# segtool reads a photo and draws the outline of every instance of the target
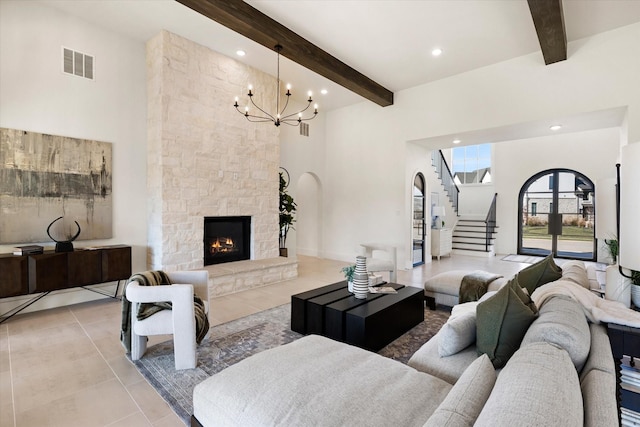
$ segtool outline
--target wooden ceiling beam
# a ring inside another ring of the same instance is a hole
[[[567,59],[567,41],[563,15],[562,0],[527,0],[546,65],[565,60]]]
[[[182,4],[205,16],[274,51],[276,45],[284,46],[280,54],[307,68],[381,106],[388,106],[393,104],[393,93],[374,81],[336,58],[258,10],[241,0],[176,0]]]

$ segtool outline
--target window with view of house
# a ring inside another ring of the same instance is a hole
[[[466,184],[480,184],[491,183],[491,144],[474,145],[452,148],[452,174],[457,185]]]

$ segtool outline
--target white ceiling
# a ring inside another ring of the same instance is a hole
[[[247,0],[248,3],[388,89],[394,92],[541,50],[526,0],[359,0]],[[39,0],[38,2],[59,9],[93,23],[143,42],[154,36],[163,28],[271,74],[276,75],[276,58],[274,52],[216,23],[173,0]],[[568,42],[640,21],[640,0],[563,0],[563,7]],[[313,89],[315,99],[325,111],[363,101],[363,98],[284,58],[281,62],[281,79],[293,85],[294,93],[304,93]],[[435,59],[430,52],[436,46],[445,52]],[[241,59],[234,53],[240,48],[248,54]],[[328,89],[328,95],[319,95],[320,89]]]

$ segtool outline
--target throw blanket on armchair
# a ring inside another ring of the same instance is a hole
[[[126,297],[126,286],[122,296],[121,342],[128,353],[131,351],[131,303]],[[132,275],[127,282],[127,284],[135,280],[139,285],[144,286],[171,285],[171,280],[164,271],[159,270],[157,271],[148,271]],[[196,324],[196,340],[199,345],[209,330],[208,319],[203,301],[196,295],[194,295],[194,309]],[[137,320],[143,320],[164,309],[172,309],[171,302],[156,302],[154,303],[141,303],[138,308],[137,315]]]
[[[571,297],[581,304],[584,312],[589,321],[596,323],[604,322],[617,324],[636,328],[640,328],[640,313],[628,308],[622,303],[604,299],[585,288],[571,281],[565,280],[558,280],[539,287],[532,293],[531,298],[537,307],[540,307],[546,300],[555,295],[566,295]]]
[[[479,271],[474,271],[464,276],[460,284],[459,297],[459,304],[478,300],[485,294],[490,283],[495,280],[504,276],[496,274],[490,272],[478,270]]]

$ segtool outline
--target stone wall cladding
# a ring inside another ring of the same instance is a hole
[[[221,269],[216,266],[209,266],[205,267],[209,272],[209,296],[210,298],[239,292],[276,283],[295,278],[298,274],[297,269],[297,262],[295,258],[288,259],[284,258],[270,259],[266,263],[254,262],[241,262],[245,263],[242,267],[234,270]],[[226,264],[220,264],[221,267]]]
[[[203,268],[203,217],[208,216],[225,216],[246,215],[252,217],[253,238],[251,260],[278,258],[278,188],[279,148],[278,127],[263,123],[250,123],[232,108],[234,96],[244,96],[248,82],[258,89],[256,99],[275,99],[275,78],[167,31],[163,31],[147,43],[148,93],[148,170],[149,268],[171,271]],[[233,291],[258,281],[244,276],[232,284]],[[282,271],[268,276],[288,277],[292,271]],[[226,283],[220,287],[229,288]]]

